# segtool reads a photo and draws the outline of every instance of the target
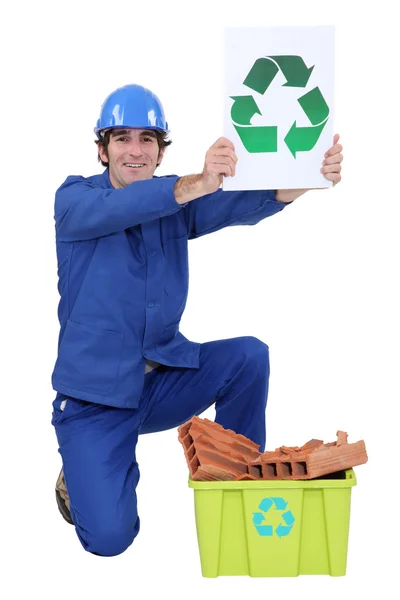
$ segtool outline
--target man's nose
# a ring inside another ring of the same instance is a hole
[[[128,150],[131,155],[136,156],[140,156],[142,153],[142,148],[141,144],[139,140],[131,140]]]

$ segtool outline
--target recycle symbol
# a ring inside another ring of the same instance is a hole
[[[258,509],[264,512],[253,512],[253,523],[257,531],[260,536],[273,536],[274,533],[273,529],[273,525],[261,524],[266,520],[265,516],[272,507],[275,506],[275,510],[284,511],[282,514],[283,523],[279,523],[275,530],[275,534],[281,538],[289,535],[295,521],[295,518],[290,510],[286,511],[287,503],[282,497],[270,497],[268,498],[264,498],[259,504]]]
[[[308,68],[301,56],[291,55],[284,55],[280,56],[265,56],[257,59],[243,82],[244,85],[261,94],[265,93],[280,69],[286,80],[283,87],[295,87],[304,88],[307,84],[315,65]],[[252,95],[230,96],[234,101],[231,110],[231,117],[235,128],[244,146],[249,153],[278,152],[278,126],[251,126],[251,120],[255,114],[262,114],[255,100]],[[311,125],[304,127],[298,127],[295,119],[284,140],[292,155],[296,158],[296,152],[310,151],[316,144],[329,117],[329,108],[319,88],[315,87],[297,99]]]

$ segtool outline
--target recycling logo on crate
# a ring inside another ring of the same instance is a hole
[[[257,531],[260,536],[273,536],[274,534],[281,538],[289,535],[295,522],[295,518],[290,510],[286,510],[288,504],[282,497],[269,497],[263,499],[258,506],[259,512],[253,512],[253,523]],[[265,524],[268,520],[268,512],[272,510],[282,511],[281,517],[282,521],[274,529],[273,525]]]
[[[243,82],[243,84],[252,90],[261,94],[265,94],[280,69],[286,80],[282,87],[292,87],[305,88],[310,79],[315,65],[308,68],[301,56],[291,55],[267,56],[257,59]],[[251,120],[255,114],[262,114],[253,95],[230,96],[234,102],[231,108],[231,116],[233,124],[244,146],[249,153],[278,152],[278,126],[251,126]],[[296,153],[310,151],[316,144],[329,118],[329,108],[319,88],[315,87],[297,99],[311,125],[304,127],[298,127],[296,119],[285,136],[284,140],[293,157],[296,158]]]

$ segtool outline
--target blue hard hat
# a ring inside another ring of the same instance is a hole
[[[168,132],[168,124],[165,119],[164,111],[160,101],[156,95],[148,89],[142,86],[134,84],[128,84],[113,91],[105,100],[101,107],[100,116],[94,129],[95,133],[99,139],[101,138],[100,131],[113,128],[129,128],[152,129]]]

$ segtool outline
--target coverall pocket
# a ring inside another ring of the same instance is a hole
[[[54,400],[52,405],[53,407],[52,419],[51,423],[53,426],[58,425],[62,421],[66,414],[66,408],[70,401],[66,396],[63,400],[59,399]]]
[[[94,328],[90,326],[82,325],[68,320],[61,342],[58,356],[54,371],[53,378],[55,384],[59,383],[63,385],[76,390],[106,394],[112,391],[116,384],[120,363],[123,340],[122,333]]]
[[[52,425],[57,426],[64,422],[65,420],[79,416],[88,411],[97,409],[99,407],[103,408],[104,406],[75,398],[64,397],[63,401],[59,399],[54,400],[53,404]]]

